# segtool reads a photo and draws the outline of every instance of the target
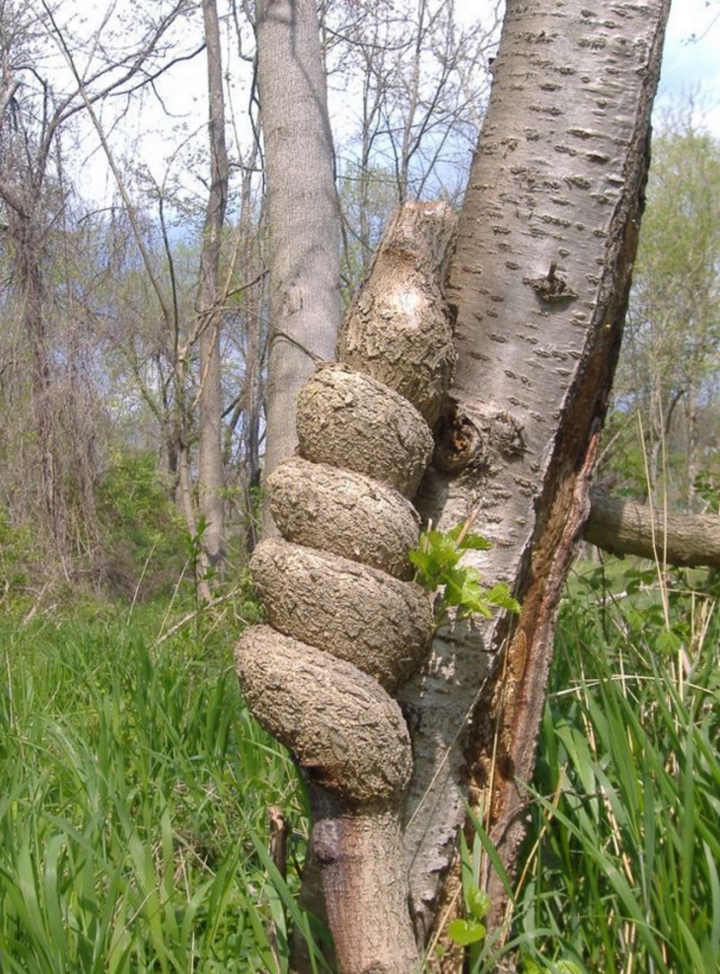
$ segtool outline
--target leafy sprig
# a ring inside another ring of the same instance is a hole
[[[457,944],[461,946],[469,946],[484,939],[486,935],[486,926],[482,921],[489,911],[491,904],[489,895],[476,887],[470,887],[465,893],[467,917],[463,919],[455,919],[448,924],[447,932],[450,938]]]
[[[460,564],[464,553],[471,550],[487,550],[493,546],[486,538],[470,530],[472,518],[443,533],[432,529],[422,533],[417,548],[410,551],[409,558],[415,569],[415,582],[430,592],[441,591],[436,611],[436,618],[439,623],[450,607],[457,607],[459,617],[465,617],[476,613],[489,618],[497,608],[517,613],[520,608],[506,583],[498,583],[489,588],[483,586],[480,574],[476,567]]]

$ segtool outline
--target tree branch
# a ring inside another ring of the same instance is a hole
[[[600,486],[591,489],[591,509],[584,533],[585,540],[615,555],[634,555],[682,567],[708,566],[720,568],[720,517],[713,515],[672,514],[610,496]]]

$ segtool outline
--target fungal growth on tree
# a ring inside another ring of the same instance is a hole
[[[410,738],[394,692],[425,661],[434,627],[432,597],[412,581],[408,553],[418,542],[419,518],[411,502],[434,451],[432,428],[442,413],[455,362],[455,348],[443,286],[454,229],[453,211],[445,204],[407,203],[397,212],[381,244],[366,283],[350,309],[337,341],[338,363],[321,365],[301,390],[297,403],[298,455],[281,464],[269,478],[270,508],[281,537],[260,543],[250,563],[256,589],[266,611],[268,624],[247,628],[238,643],[235,660],[244,694],[257,719],[292,751],[311,785],[317,784],[325,796],[314,807],[316,855],[324,866],[343,860],[342,836],[329,849],[324,817],[329,794],[339,800],[345,824],[348,801],[353,808],[355,861],[372,828],[366,821],[381,816],[387,837],[387,809],[397,810],[412,769]],[[322,875],[329,912],[343,908],[331,894],[336,870],[330,867]],[[366,962],[384,950],[376,929],[368,940]],[[404,879],[398,891],[398,909],[408,909]],[[339,958],[343,953],[336,923],[332,923]],[[390,831],[399,842],[400,821]],[[367,854],[376,861],[382,849]],[[357,957],[357,928],[352,949]],[[416,947],[408,943],[409,960]]]

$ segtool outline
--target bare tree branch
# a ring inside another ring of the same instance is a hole
[[[681,567],[706,566],[720,568],[720,517],[712,515],[675,514],[610,496],[604,489],[595,486],[591,492],[591,511],[584,533],[585,540],[610,553],[618,555],[633,555]]]

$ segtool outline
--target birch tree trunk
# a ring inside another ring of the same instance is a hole
[[[449,298],[456,311],[457,372],[431,471],[418,502],[423,513],[445,529],[469,517],[494,547],[472,555],[487,582],[507,581],[522,604],[520,616],[448,627],[436,637],[431,663],[402,690],[401,699],[413,730],[415,765],[406,842],[414,908],[427,932],[434,921],[441,878],[449,866],[455,833],[464,820],[463,798],[467,794],[498,848],[508,872],[513,875],[523,831],[524,784],[531,777],[559,597],[589,509],[588,490],[596,446],[620,346],[649,160],[650,113],[657,84],[669,0],[613,4],[612,17],[573,0],[554,5],[511,0],[507,8],[492,92],[459,223]],[[486,874],[496,923],[504,913],[505,895],[496,876]]]
[[[332,360],[340,313],[339,266],[339,220],[334,171],[332,138],[327,113],[326,79],[323,70],[317,14],[313,0],[257,0],[258,82],[264,138],[270,244],[270,306],[271,328],[266,402],[267,436],[265,475],[271,474],[281,459],[292,454],[296,445],[295,402],[300,385],[312,374],[317,361]],[[268,515],[264,520],[265,534],[274,531]]]

